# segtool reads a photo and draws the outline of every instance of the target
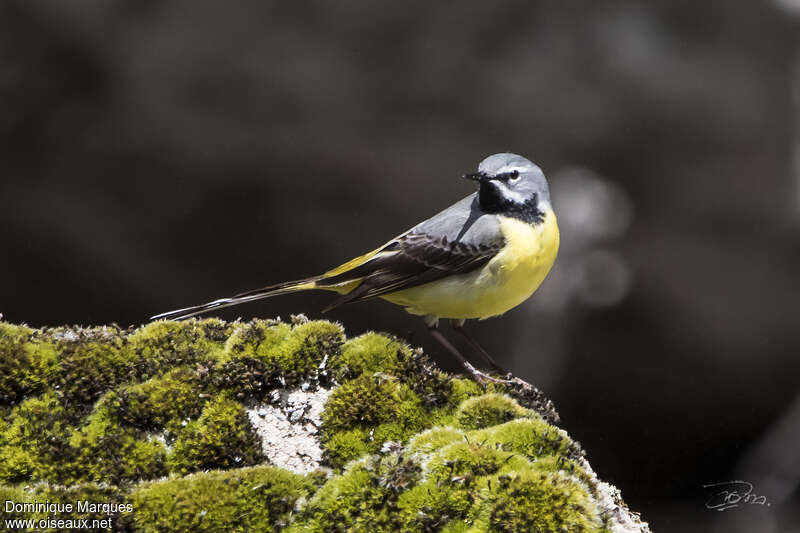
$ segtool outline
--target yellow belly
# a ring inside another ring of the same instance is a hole
[[[529,298],[544,280],[555,260],[559,245],[559,234],[555,214],[548,208],[542,222],[534,226],[510,217],[501,217],[501,230],[507,244],[490,262],[480,269],[466,274],[453,276],[408,289],[381,296],[390,302],[404,306],[409,313],[419,315],[429,315],[441,318],[463,319],[486,318],[502,314]]]

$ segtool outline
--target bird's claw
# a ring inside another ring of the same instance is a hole
[[[494,376],[479,370],[469,363],[465,363],[465,367],[470,373],[474,380],[485,389],[486,389],[488,382],[514,387],[518,387],[524,390],[534,390],[534,387],[529,383],[517,377],[515,377],[509,372],[502,377],[496,377]]]

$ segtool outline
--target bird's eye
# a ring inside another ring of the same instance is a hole
[[[499,180],[503,182],[516,181],[519,176],[519,171],[510,171],[502,173],[496,175],[495,179]]]

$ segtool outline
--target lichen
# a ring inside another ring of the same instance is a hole
[[[246,412],[261,441],[264,454],[270,463],[297,473],[307,473],[317,470],[322,466],[323,452],[319,437],[322,411],[331,390],[321,387],[314,388],[302,386],[293,390],[281,390],[277,395],[275,405],[268,404],[256,406]]]
[[[440,372],[423,352],[392,336],[371,332],[348,340],[339,324],[296,316],[288,324],[277,320],[156,322],[132,331],[116,327],[35,329],[0,322],[0,498],[18,502],[86,500],[131,504],[131,510],[102,515],[113,520],[114,531],[399,531],[476,532],[491,531],[649,531],[624,505],[615,489],[598,480],[577,443],[553,423],[558,415],[540,391],[511,381],[481,385]],[[40,519],[43,513],[14,511],[1,518]],[[93,511],[71,518],[102,517]]]

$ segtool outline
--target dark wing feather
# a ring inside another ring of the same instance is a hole
[[[325,311],[346,303],[364,300],[427,283],[452,275],[465,273],[481,267],[490,261],[505,244],[502,240],[496,241],[490,245],[475,245],[457,241],[448,241],[446,237],[435,238],[423,233],[407,233],[391,242],[372,259],[346,272],[317,282],[317,287],[330,286],[361,278],[361,283],[350,292],[334,301]]]

